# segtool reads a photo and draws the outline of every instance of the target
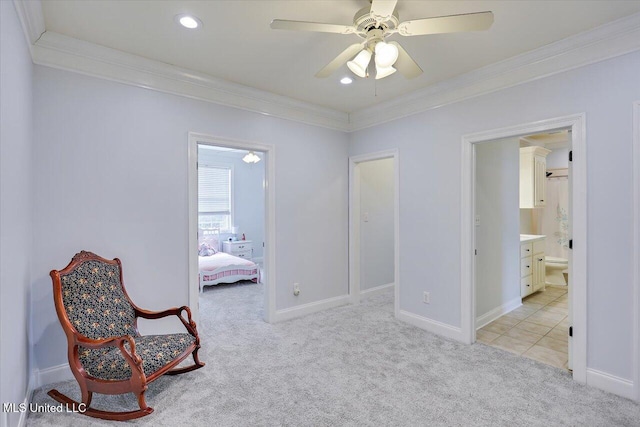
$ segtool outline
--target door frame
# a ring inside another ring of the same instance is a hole
[[[392,158],[394,167],[393,173],[394,177],[394,314],[398,318],[399,308],[399,295],[400,291],[399,270],[399,159],[398,149],[392,149],[377,152],[349,157],[349,298],[352,305],[360,302],[361,295],[360,284],[360,202],[360,164],[371,161]]]
[[[231,139],[193,132],[189,132],[188,137],[188,266],[188,304],[191,308],[194,321],[199,322],[199,283],[198,250],[198,177],[197,169],[198,144],[210,145],[252,151],[259,151],[264,153],[265,169],[264,183],[265,199],[265,244],[263,257],[264,273],[263,277],[264,293],[264,321],[272,324],[275,318],[276,300],[275,289],[276,275],[275,202],[275,147],[269,144]]]
[[[633,394],[636,401],[640,403],[640,260],[640,158],[640,100],[633,103],[633,144],[632,148],[633,156],[633,187],[634,208],[633,218],[634,224],[633,259],[635,259],[634,266],[634,281],[633,285],[634,291],[634,326],[635,330],[634,337],[634,390]]]
[[[475,233],[474,221],[475,215],[475,144],[511,137],[515,137],[567,128],[571,129],[572,141],[573,161],[570,169],[572,185],[571,198],[571,237],[576,243],[572,250],[569,266],[569,275],[570,323],[573,327],[572,347],[573,379],[581,383],[587,383],[586,361],[587,345],[587,193],[585,113],[572,115],[527,123],[465,135],[462,140],[461,260],[461,332],[465,342],[470,344],[476,341],[475,318]]]

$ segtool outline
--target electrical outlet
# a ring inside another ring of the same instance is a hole
[[[293,286],[293,292],[294,296],[298,296],[300,293],[300,284],[298,283],[294,283]]]
[[[423,303],[428,304],[430,304],[430,293],[428,292],[424,292],[423,295]]]

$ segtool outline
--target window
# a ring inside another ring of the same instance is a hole
[[[199,228],[218,228],[223,232],[230,232],[232,225],[231,176],[231,167],[224,167],[203,165],[199,165],[198,170],[198,224]]]

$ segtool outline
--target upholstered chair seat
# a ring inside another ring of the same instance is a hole
[[[147,377],[158,371],[166,365],[172,362],[194,344],[196,338],[186,333],[178,333],[180,334],[136,336],[135,341],[136,353],[141,357],[143,370]],[[79,347],[79,359],[88,374],[94,377],[106,380],[124,380],[131,377],[131,369],[118,347],[105,350],[90,349]],[[130,352],[130,345],[125,342],[125,349]]]

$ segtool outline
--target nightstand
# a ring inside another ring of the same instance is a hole
[[[241,258],[252,260],[252,254],[253,250],[252,241],[248,240],[240,240],[238,241],[223,241],[222,251]]]

